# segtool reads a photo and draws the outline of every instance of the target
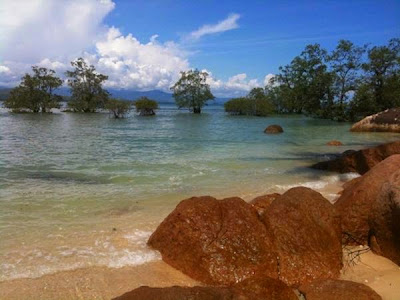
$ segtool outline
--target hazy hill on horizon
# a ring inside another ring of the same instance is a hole
[[[147,97],[155,100],[161,103],[175,103],[175,102],[171,93],[167,93],[163,91],[159,90],[140,91],[123,89],[115,89],[109,88],[111,89],[107,89],[110,93],[112,97],[126,100],[130,100],[132,101],[137,99],[141,97]],[[8,96],[12,88],[4,87],[0,87],[0,101],[4,101]],[[65,87],[61,87],[63,88],[57,89],[56,93],[64,97],[67,102],[70,95],[69,88]],[[222,104],[232,98],[220,98],[216,97],[214,103],[217,104]]]

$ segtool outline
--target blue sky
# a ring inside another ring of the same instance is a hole
[[[69,66],[69,61],[81,56],[96,66],[98,70],[110,76],[108,87],[141,90],[159,89],[166,91],[179,76],[179,72],[189,68],[204,69],[211,73],[210,84],[214,92],[221,96],[233,96],[247,93],[252,87],[262,86],[267,74],[276,74],[280,65],[288,64],[294,56],[298,55],[307,44],[318,43],[329,50],[333,49],[339,39],[348,39],[359,45],[369,43],[373,45],[385,44],[391,37],[400,37],[400,1],[390,0],[382,1],[220,1],[202,0],[194,1],[146,0],[1,0],[0,5],[0,86],[11,86],[17,84],[20,77],[34,64],[52,68],[62,75]]]
[[[186,46],[189,50],[199,51],[189,59],[194,67],[210,69],[216,76],[226,79],[233,74],[244,72],[251,77],[261,78],[267,73],[276,73],[280,65],[289,63],[292,58],[300,53],[306,44],[319,43],[329,49],[333,49],[339,39],[348,39],[358,44],[385,44],[391,37],[400,37],[400,1],[210,1],[175,1],[169,0],[145,1],[132,1],[122,0],[116,2],[116,9],[104,20],[109,24],[119,27],[123,33],[131,33],[139,39],[144,41],[154,34],[158,34],[161,41],[178,40],[187,33],[205,24],[213,24],[233,13],[241,14],[238,22],[239,28],[215,35],[206,36],[196,43]]]

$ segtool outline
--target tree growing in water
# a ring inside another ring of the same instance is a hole
[[[59,108],[60,106],[61,96],[54,94],[53,91],[62,85],[62,80],[55,76],[55,71],[53,70],[36,66],[32,66],[33,74],[34,75],[26,74],[22,78],[19,86],[11,90],[10,95],[4,103],[5,107],[10,109],[15,112],[30,111],[35,113],[42,112],[48,112],[53,108]]]
[[[65,76],[70,77],[68,84],[71,89],[71,100],[68,104],[69,108],[76,112],[96,112],[97,109],[105,108],[105,104],[108,102],[109,94],[101,85],[108,79],[108,76],[97,73],[93,65],[88,65],[83,58],[79,58],[75,61],[71,62],[71,66],[75,68],[73,71],[67,71]]]
[[[115,119],[124,118],[126,114],[130,111],[131,107],[131,102],[122,100],[115,99],[111,98],[113,99],[109,99],[105,105],[105,108],[109,110],[110,113]]]
[[[155,112],[154,111],[159,108],[157,101],[150,99],[146,97],[141,97],[134,103],[137,112],[142,116],[150,116],[155,115]]]
[[[274,111],[274,106],[271,100],[267,89],[259,88],[253,88],[246,97],[235,98],[228,101],[224,104],[225,111],[233,115],[243,115],[264,116],[268,115]]]
[[[211,92],[209,85],[205,82],[208,76],[208,72],[202,72],[196,69],[197,70],[190,70],[185,72],[181,72],[181,77],[174,85],[171,89],[173,92],[173,96],[178,107],[179,108],[187,108],[194,113],[199,114],[201,113],[201,110],[208,100],[212,100],[215,98]]]

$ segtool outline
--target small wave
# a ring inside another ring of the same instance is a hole
[[[22,278],[35,278],[54,273],[82,268],[97,266],[103,266],[113,268],[119,268],[127,266],[134,266],[161,259],[160,253],[147,247],[146,243],[151,233],[150,231],[134,230],[133,232],[120,236],[116,239],[111,236],[104,239],[99,239],[95,240],[92,246],[68,246],[66,245],[58,247],[49,252],[42,249],[34,249],[27,252],[18,251],[7,257],[0,265],[0,281]]]
[[[328,185],[342,182],[343,183],[347,181],[351,180],[360,176],[359,174],[355,173],[347,173],[343,174],[340,174],[325,176],[322,179],[314,181],[301,182],[293,184],[281,185],[275,185],[275,187],[281,191],[285,191],[291,188],[299,186],[302,186],[317,190],[321,190],[327,187]]]

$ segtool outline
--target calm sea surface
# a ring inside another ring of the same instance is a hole
[[[200,115],[194,115],[171,106],[162,106],[156,117],[140,117],[133,114],[122,120],[111,119],[107,114],[80,114],[58,113],[44,115],[12,114],[0,109],[0,280],[24,277],[35,277],[62,270],[100,265],[114,267],[138,264],[159,258],[159,254],[147,248],[145,243],[150,233],[181,199],[194,195],[213,195],[217,197],[240,196],[246,199],[268,192],[282,192],[294,185],[305,185],[322,191],[326,185],[345,178],[341,176],[312,170],[306,167],[314,162],[326,159],[335,153],[399,139],[400,135],[380,133],[349,133],[349,123],[339,123],[296,116],[267,118],[227,116],[219,106],[210,106]],[[274,123],[282,125],[286,133],[279,135],[267,135],[262,132],[266,126]],[[338,139],[345,143],[344,147],[327,147],[326,141]]]

